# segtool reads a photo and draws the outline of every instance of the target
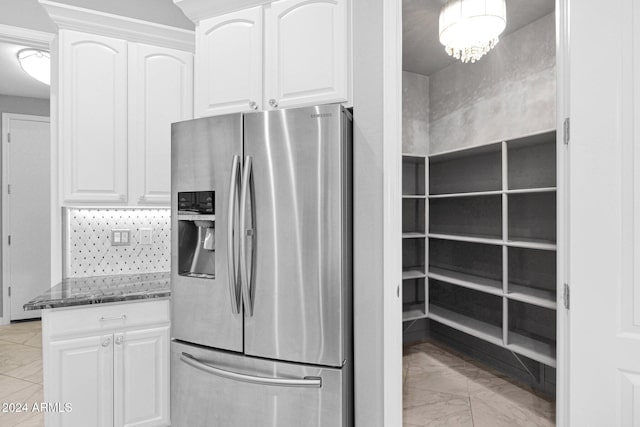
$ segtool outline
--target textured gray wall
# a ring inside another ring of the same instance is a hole
[[[555,63],[555,14],[550,14],[503,38],[493,51],[474,64],[465,64],[458,62],[430,76],[429,85],[430,98],[429,113],[429,153],[435,153],[508,139],[555,128],[555,98],[556,86]]]
[[[16,113],[40,116],[49,116],[50,110],[50,101],[47,99],[43,99],[19,97],[12,96],[0,95],[0,115],[3,113]],[[1,278],[1,266],[0,268],[0,318],[3,314],[3,286]],[[1,123],[0,121],[0,135],[2,134]]]
[[[427,154],[429,145],[429,77],[414,73],[402,71],[402,106],[403,110],[402,115],[403,136],[402,137],[402,147],[403,153],[418,154]]]

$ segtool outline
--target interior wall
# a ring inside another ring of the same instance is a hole
[[[555,15],[552,13],[504,37],[495,48],[478,62],[473,64],[457,62],[435,73],[430,76],[429,136],[430,154],[499,141],[555,128],[556,118]]]
[[[402,73],[402,152],[412,154],[427,154],[429,145],[429,77],[415,73],[404,71]]]
[[[19,97],[3,95],[0,95],[0,114],[5,113],[15,113],[42,116],[50,116],[50,103],[48,99],[43,99]],[[0,264],[0,317],[3,317],[3,303],[4,285],[2,282],[2,268]],[[2,124],[0,120],[0,136],[2,133]],[[0,210],[1,208],[1,199],[0,201]],[[1,248],[0,246],[0,257],[1,255]],[[0,225],[0,232],[1,230],[1,223]]]

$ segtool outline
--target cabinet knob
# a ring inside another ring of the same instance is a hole
[[[251,101],[249,102],[249,106],[252,110],[256,110],[258,109],[258,105],[257,104],[255,101]]]
[[[117,336],[115,340],[115,342],[118,346],[119,345],[123,342],[123,337],[121,336]]]
[[[274,99],[273,98],[269,100],[269,105],[274,108],[278,107],[278,102]]]
[[[108,338],[104,340],[102,344],[103,347],[108,347],[110,345],[111,341],[111,340],[112,339]]]

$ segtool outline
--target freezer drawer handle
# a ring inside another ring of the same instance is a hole
[[[317,388],[322,388],[322,379],[319,377],[305,377],[302,379],[295,379],[273,378],[248,375],[229,371],[218,368],[202,362],[197,359],[188,353],[182,352],[180,358],[184,362],[193,367],[217,376],[233,380],[262,385],[290,387]]]

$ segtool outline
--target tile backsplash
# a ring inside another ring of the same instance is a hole
[[[170,270],[170,209],[117,209],[95,208],[65,208],[64,253],[64,277],[78,277],[159,272]],[[113,229],[119,230],[126,229],[130,230],[130,246],[111,246],[111,233]],[[152,228],[152,240],[150,245],[140,245],[140,228]]]

